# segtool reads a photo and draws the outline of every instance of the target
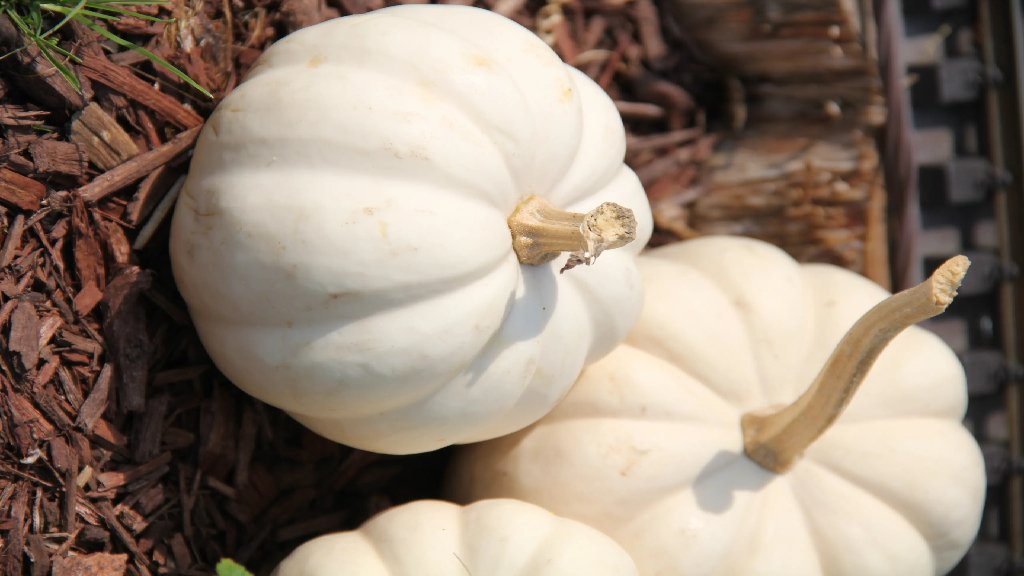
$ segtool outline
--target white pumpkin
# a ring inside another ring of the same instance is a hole
[[[636,566],[626,552],[607,536],[581,523],[556,516],[537,506],[511,499],[497,499],[477,502],[464,508],[451,503],[437,500],[416,501],[387,510],[364,523],[358,530],[321,536],[298,547],[275,569],[274,576],[638,576]]]
[[[220,104],[202,131],[171,227],[171,255],[175,278],[203,343],[216,365],[232,382],[255,397],[287,411],[305,425],[330,439],[366,450],[405,455],[490,438],[523,428],[550,410],[569,388],[585,364],[612,350],[638,317],[643,294],[633,258],[651,235],[651,213],[637,176],[623,164],[625,141],[623,125],[611,100],[587,77],[564,64],[541,40],[511,20],[481,9],[443,5],[406,5],[328,21],[287,36],[264,53],[246,80]],[[634,235],[636,240],[563,275],[553,258],[561,249],[574,253],[569,264],[588,263],[605,248],[618,246]],[[608,233],[588,228],[601,225],[603,202],[620,205]],[[629,209],[634,213],[635,234],[609,238],[619,224],[629,225]],[[542,253],[532,264],[521,264],[516,251]]]
[[[852,272],[825,264],[801,265],[772,245],[748,239],[709,236],[652,250],[640,260],[647,296],[641,319],[622,346],[587,369],[565,401],[534,426],[505,438],[461,448],[451,470],[450,492],[458,502],[491,497],[518,497],[601,529],[625,547],[645,576],[733,575],[902,575],[943,574],[963,556],[978,530],[985,492],[985,472],[979,448],[961,423],[967,406],[964,373],[956,355],[936,336],[918,327],[901,328],[946,308],[966,270],[966,258],[952,260],[924,284],[887,300],[858,321],[859,316],[888,295],[883,289]],[[886,339],[899,333],[870,366]]]

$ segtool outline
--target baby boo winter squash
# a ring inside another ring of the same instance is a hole
[[[887,299],[885,290],[852,272],[825,264],[800,265],[772,245],[746,239],[713,236],[654,249],[640,259],[647,295],[640,321],[620,348],[586,369],[567,399],[537,424],[511,436],[460,449],[451,477],[451,493],[459,500],[504,496],[535,502],[558,514],[584,521],[610,535],[630,553],[644,576],[735,575],[903,576],[945,573],[962,557],[977,532],[984,500],[985,474],[979,448],[961,423],[966,404],[964,372],[955,354],[936,336],[911,324],[941,312],[949,304],[969,263],[962,257],[949,261],[923,284]]]
[[[369,520],[357,530],[321,536],[302,545],[279,565],[272,576],[638,576],[635,565],[626,552],[605,535],[578,522],[558,517],[535,505],[508,499],[480,501],[464,508],[448,502],[429,500],[417,501],[390,509]]]
[[[368,450],[402,455],[491,438],[523,428],[544,414],[564,395],[585,364],[612,350],[636,320],[643,296],[633,258],[650,237],[651,214],[637,177],[624,163],[624,129],[613,103],[591,79],[562,63],[551,49],[524,27],[486,10],[452,5],[405,5],[329,21],[294,33],[266,50],[246,80],[219,105],[201,133],[173,221],[170,246],[175,277],[205,347],[220,370],[242,390],[285,410],[311,429],[333,440]],[[568,262],[554,261],[561,251],[569,253]]]

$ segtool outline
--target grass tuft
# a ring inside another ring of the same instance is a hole
[[[155,17],[138,12],[130,7],[145,5],[163,5],[169,3],[165,0],[59,0],[48,2],[37,0],[0,0],[0,14],[7,16],[31,45],[36,46],[42,55],[76,91],[81,91],[81,83],[66,63],[79,61],[77,56],[59,46],[57,32],[69,22],[77,22],[91,29],[104,38],[122,47],[138,52],[157,65],[163,68],[207,97],[212,98],[212,94],[182,71],[154,53],[111,32],[101,23],[105,21],[116,21],[123,17],[132,17],[155,22],[170,22],[171,19]],[[16,51],[0,55],[0,59],[13,55]]]

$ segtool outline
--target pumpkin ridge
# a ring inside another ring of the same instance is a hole
[[[742,519],[739,525],[739,529],[732,541],[732,545],[723,556],[724,562],[718,565],[716,576],[726,576],[746,574],[750,574],[750,562],[755,561],[743,548],[762,539],[765,531],[763,518],[772,516],[764,512],[770,503],[770,498],[780,498],[778,492],[772,492],[770,496],[763,494],[756,498],[752,498],[751,504],[745,507]],[[790,490],[786,487],[777,487],[776,491],[785,489],[786,497],[791,501],[796,500],[795,495]],[[768,482],[778,483],[785,480],[776,476]],[[821,563],[820,558],[816,558],[817,563]],[[799,504],[794,502],[795,506],[799,508]]]
[[[717,289],[740,320],[747,338],[743,345],[752,352],[757,380],[757,387],[763,403],[759,406],[737,407],[746,410],[763,408],[782,402],[790,401],[804,391],[793,381],[797,376],[795,368],[801,365],[812,338],[816,319],[805,302],[810,295],[799,264],[778,247],[749,238],[737,237],[706,236],[661,247],[652,255],[673,265],[690,269]],[[779,328],[772,324],[769,333],[758,333],[754,318],[762,316],[759,311],[788,308],[801,314],[800,342],[788,341],[785,348],[779,348],[785,354],[778,362],[782,373],[771,378],[764,353],[765,346],[780,339]],[[758,300],[743,302],[739,297],[748,297],[773,287],[776,292],[789,298],[785,302]],[[793,284],[790,291],[782,292],[780,286],[783,281]],[[756,275],[745,271],[756,263],[759,271]],[[710,265],[707,261],[728,263],[729,267]],[[749,291],[739,290],[738,286],[750,286]],[[786,273],[764,274],[782,269]],[[785,382],[772,386],[782,378]]]
[[[747,343],[743,342],[749,331],[719,286],[697,267],[675,261],[673,247],[684,243],[656,248],[641,255],[638,262],[645,286],[645,304],[638,323],[626,338],[625,343],[664,363],[710,391],[728,406],[742,410],[766,405],[757,359]],[[717,342],[727,337],[731,347],[728,356],[719,358],[715,353],[720,347],[707,346],[708,342]],[[686,298],[696,293],[699,300],[710,300],[696,310]],[[663,309],[655,303],[681,301],[680,305]],[[692,290],[676,290],[673,286],[689,286]],[[691,337],[696,333],[708,334],[698,339]]]
[[[351,315],[342,317],[320,314],[310,318],[302,318],[303,323],[308,326],[331,324],[336,329],[360,320],[377,315],[384,311],[396,309],[396,304],[400,303],[403,308],[422,303],[455,290],[470,289],[472,285],[500,272],[501,265],[481,268],[466,274],[436,282],[406,286],[399,286],[389,289],[376,289],[354,292],[353,295],[365,296],[372,301],[359,306],[357,315]],[[224,312],[222,308],[190,305],[189,310],[202,316],[204,322],[214,320],[228,326],[276,329],[284,327],[285,323],[276,318],[269,318],[261,321],[253,318]],[[322,296],[333,299],[339,297],[338,293],[323,291]],[[289,314],[293,322],[300,318],[295,314]],[[510,289],[510,298],[514,297],[514,291]]]
[[[485,116],[494,111],[476,104],[479,100],[472,91],[454,89],[452,84],[440,83],[434,87],[442,89],[435,103],[459,112],[462,117],[468,119],[468,124],[476,128],[495,149],[502,159],[506,173],[510,178],[516,195],[513,202],[500,208],[508,215],[517,203],[531,194],[544,196],[545,190],[534,190],[523,182],[518,170],[513,169],[510,157],[496,144],[494,136],[499,134],[505,142],[515,143],[498,125],[487,123]],[[408,22],[418,27],[429,27],[441,34],[480,53],[490,52],[489,48],[425,19],[413,18],[388,11],[387,16],[396,20]],[[388,66],[416,73],[420,68],[416,52],[409,54],[401,54],[387,60]],[[536,113],[519,82],[511,84],[524,108],[526,118],[533,118]],[[578,136],[573,154],[567,158],[556,181],[551,183],[551,188],[555,188],[568,172],[580,148]],[[532,126],[529,142],[535,144],[540,140],[545,127]],[[490,65],[496,66],[508,76],[520,80],[499,60],[491,60]],[[415,74],[395,74],[391,72],[385,76],[400,79],[408,84]],[[529,174],[540,158],[533,156],[530,165],[523,165],[522,174]],[[373,67],[363,65],[358,61],[344,63],[375,73]],[[530,154],[536,154],[537,146],[525,146]],[[524,146],[507,146],[506,149],[516,151]],[[294,62],[289,67],[301,67],[302,63]],[[461,106],[452,106],[446,102],[458,102]],[[414,86],[409,93],[415,93]],[[566,70],[565,75],[572,80]]]
[[[720,427],[724,429],[738,428],[738,424],[741,413],[734,405],[700,380],[694,377],[673,363],[644,349],[628,344],[622,344],[618,350],[609,355],[608,362],[614,362],[625,349],[645,360],[657,365],[669,372],[678,371],[682,373],[689,379],[684,385],[698,385],[701,390],[707,391],[709,397],[698,399],[702,402],[709,401],[719,402],[718,409],[729,413],[725,420],[706,418],[708,411],[702,411],[697,418],[685,417],[680,414],[669,414],[657,417],[645,412],[629,418],[615,413],[622,408],[615,406],[602,406],[598,400],[596,404],[589,399],[597,397],[599,401],[603,394],[590,393],[586,394],[577,393],[569,396],[545,418],[545,422],[593,417],[627,421],[677,423],[699,423],[703,425]],[[592,369],[600,369],[605,364],[601,364]]]
[[[742,409],[733,401],[724,396],[712,385],[706,382],[707,377],[698,377],[670,357],[670,353],[667,349],[657,346],[656,342],[633,343],[629,337],[624,343],[640,353],[667,365],[673,369],[687,376],[692,382],[708,392],[725,405],[737,410],[737,423]],[[754,364],[756,372],[756,382],[760,384],[763,377],[761,373],[759,364],[755,359]],[[764,389],[758,389],[760,403],[764,405]],[[652,349],[660,353],[653,353]]]
[[[550,574],[549,570],[545,570],[545,566],[541,563],[548,563],[551,561],[541,552],[553,548],[557,549],[564,545],[564,530],[558,530],[563,526],[559,526],[552,523],[548,523],[544,532],[543,537],[538,538],[535,542],[536,545],[530,550],[530,561],[521,570],[510,576],[532,576],[538,574]]]
[[[512,181],[512,189],[517,196],[511,204],[502,207],[507,217],[511,214],[517,204],[531,194],[537,194],[543,196],[546,191],[530,191],[523,184],[513,168],[509,158],[496,143],[494,136],[490,135],[484,139],[493,144],[505,167],[505,172]],[[512,141],[497,125],[489,126],[479,110],[471,106],[458,106],[444,105],[459,112],[470,121],[471,125],[484,134],[492,134],[497,133],[507,140]],[[408,20],[422,26],[429,26],[449,36],[457,38],[463,43],[467,44],[482,52],[487,52],[487,46],[481,46],[465,37],[459,36],[431,23],[415,18],[397,15],[398,19]],[[472,94],[464,94],[470,97],[456,97],[464,95],[462,90],[450,90],[443,91],[444,99],[458,101],[462,104],[466,104],[465,99],[473,100]],[[514,87],[524,105],[529,101],[519,84],[515,82]],[[526,105],[527,119],[537,112]],[[508,73],[508,68],[492,59],[492,64],[498,64],[503,72]],[[538,129],[532,130],[532,140],[537,140]],[[416,71],[417,65],[416,61],[410,61],[411,68]],[[562,174],[567,171],[568,165],[561,170]],[[490,130],[483,130],[481,126],[487,126]],[[580,147],[578,137],[577,146],[578,151]],[[517,147],[508,147],[513,150]],[[468,113],[472,110],[473,114]]]
[[[496,143],[494,133],[500,133],[500,128],[487,124],[485,120],[469,113],[466,106],[455,106],[448,102],[455,99],[447,94],[431,105],[464,121],[459,129],[473,132],[457,133],[460,138],[470,137],[469,141],[474,147],[487,146],[494,159],[499,159],[504,178],[509,182],[508,188],[498,194],[480,187],[476,180],[455,169],[444,169],[422,157],[415,165],[427,174],[410,174],[410,159],[417,160],[417,154],[414,150],[382,149],[378,147],[359,148],[364,142],[353,142],[343,149],[325,136],[316,136],[307,132],[295,133],[276,133],[262,137],[252,131],[232,136],[222,133],[216,134],[216,145],[222,152],[226,149],[234,151],[229,162],[221,162],[217,168],[218,172],[225,171],[224,167],[243,172],[267,167],[266,158],[250,155],[248,151],[254,149],[274,149],[277,162],[304,169],[321,168],[326,172],[335,172],[342,169],[352,173],[365,172],[372,173],[375,178],[385,175],[412,181],[441,177],[450,186],[459,190],[461,196],[475,199],[488,198],[488,204],[497,208],[507,217],[517,202],[526,196],[505,152]],[[353,63],[324,63],[325,67],[348,68],[406,86],[402,91],[415,94],[417,88],[408,77],[382,73],[370,66]],[[273,83],[277,76],[285,76],[302,66],[298,62],[288,66],[271,70],[252,82],[247,81],[239,87],[240,93],[235,99],[243,98],[251,91],[258,91],[263,83]],[[315,98],[320,91],[310,90],[307,94],[287,97],[289,101],[304,108],[313,106],[306,99]],[[332,155],[315,165],[306,150],[332,150]],[[368,168],[368,157],[378,164],[391,156],[394,169]],[[335,120],[339,131],[351,129],[342,117],[328,116],[328,120]],[[216,115],[232,112],[216,112],[210,122],[211,126],[216,125]],[[280,156],[290,150],[297,150],[292,156]],[[403,110],[390,110],[398,115]],[[448,132],[455,128],[449,125]],[[365,106],[373,107],[368,101]]]
[[[813,515],[808,509],[806,505],[803,501],[796,493],[792,482],[787,479],[785,484],[795,504],[795,509],[799,511],[806,534],[813,544],[812,548],[815,552],[820,574],[825,574],[825,570],[824,561],[822,557],[821,551],[825,549],[821,538],[813,527]]]
[[[569,70],[569,66],[528,29],[517,23],[517,33],[530,39],[530,43],[544,49],[545,58],[561,67],[561,72],[576,91],[575,98],[579,98],[579,89]],[[529,141],[534,146],[526,146],[530,161],[522,167],[524,175],[532,172],[535,165],[546,162],[550,162],[550,158],[538,157],[538,151],[542,149],[538,144],[545,140],[544,134],[550,127],[533,124]],[[397,16],[398,19],[409,21],[419,25],[429,26],[447,35],[456,37],[461,42],[483,53],[491,51],[490,47],[464,36],[454,34],[447,28],[425,19],[411,17],[407,14]],[[578,118],[579,129],[571,155],[565,155],[557,172],[558,176],[544,188],[554,189],[570,170],[579,152],[583,131],[582,125],[585,119]],[[513,176],[515,187],[521,193],[518,202],[533,193],[544,197],[546,190],[536,190],[522,182],[511,165],[510,158],[503,156],[508,166],[508,173]],[[538,115],[531,99],[525,96],[519,81],[514,84],[517,93],[522,96],[526,111],[525,118],[532,119]],[[510,67],[498,60],[490,60],[490,65],[498,65],[508,76],[521,80],[517,75],[510,73]],[[582,106],[576,106],[577,116],[581,116]],[[554,59],[548,57],[549,50]],[[512,207],[507,211],[511,213]]]
[[[524,509],[518,513],[522,515],[530,514],[530,522],[534,525],[530,533],[533,538],[528,549],[523,549],[518,555],[531,559],[530,563],[517,567],[516,572],[509,571],[508,565],[502,565],[499,573],[494,576],[531,576],[539,572],[533,568],[534,561],[538,560],[538,552],[553,540],[552,536],[557,533],[557,529],[561,523],[554,521],[555,517],[539,513],[535,510]],[[477,518],[465,513],[460,516],[459,526],[461,538],[460,543],[460,549],[467,550],[463,540],[467,537],[473,537],[479,532],[472,529],[468,522]],[[467,576],[476,576],[476,573],[469,572],[471,566],[479,565],[474,557],[463,557],[464,566],[467,570]],[[493,562],[485,558],[483,564],[493,566]],[[539,522],[543,522],[542,530],[535,525]],[[518,540],[518,544],[522,544],[522,540]],[[521,522],[526,520],[520,517]]]
[[[379,565],[381,571],[385,573],[390,573],[393,569],[390,564],[386,559],[386,556],[376,541],[376,539],[371,537],[361,529],[358,529],[353,532],[359,539],[366,543],[369,549],[373,554]]]
[[[907,514],[898,506],[877,494],[872,490],[855,479],[828,465],[815,461],[810,457],[805,457],[788,474],[800,473],[796,468],[801,466],[813,469],[819,473],[830,476],[849,489],[855,491],[876,503],[882,508],[892,513],[893,518],[897,518],[910,528],[921,544],[928,548],[931,552],[930,563],[935,571],[934,561],[937,556],[937,552],[930,542],[920,524],[914,521],[913,515]],[[824,539],[819,536],[814,536],[818,529],[812,522],[809,530],[816,544],[816,551],[831,551],[831,546],[823,544]],[[804,502],[797,498],[801,510],[807,518],[809,513]],[[788,479],[786,483],[793,484]],[[825,560],[820,556],[818,560]]]
[[[810,466],[825,474],[840,480],[850,488],[863,494],[878,502],[893,511],[895,515],[905,520],[922,539],[927,542],[924,536],[925,531],[921,524],[911,521],[916,515],[903,508],[896,503],[881,495],[869,487],[863,485],[861,481],[847,474],[841,470],[822,462],[818,462],[812,455],[808,454],[803,459],[802,465]]]
[[[391,409],[404,405],[411,405],[421,403],[436,395],[461,374],[465,373],[492,345],[500,334],[507,320],[512,300],[516,294],[512,290],[509,295],[509,300],[501,320],[496,323],[494,332],[486,340],[482,341],[478,350],[474,353],[470,354],[464,363],[453,367],[446,375],[440,377],[439,383],[434,387],[423,390],[421,394],[414,398],[406,397],[402,403],[395,404]],[[403,299],[405,304],[421,303],[429,298]],[[381,410],[381,406],[375,404],[371,410],[364,415],[369,416]],[[347,326],[343,325],[334,327],[332,331],[342,330]],[[438,290],[436,295],[444,295],[449,290]],[[495,270],[479,278],[481,279],[499,271]],[[370,315],[376,315],[381,311],[375,311]],[[393,308],[393,305],[384,309]],[[325,322],[331,322],[330,318]]]
[[[360,526],[357,530],[372,541],[374,551],[382,558],[390,576],[413,576],[417,573],[408,569],[418,570],[422,567],[412,563],[417,556],[416,549],[425,547],[424,534],[429,534],[439,538],[430,543],[434,545],[460,547],[462,542],[462,534],[452,535],[447,528],[452,527],[459,528],[465,508],[450,502],[428,499],[426,500],[415,500],[404,505],[394,506],[379,513]],[[412,537],[398,539],[395,530],[397,526],[403,526]]]
[[[981,505],[962,505],[971,498],[969,487],[978,487],[983,494],[985,485],[983,456],[973,438],[960,422],[949,418],[933,417],[912,420],[923,430],[905,441],[912,444],[921,442],[922,437],[930,438],[943,448],[924,457],[924,464],[932,468],[931,473],[918,472],[927,479],[948,479],[956,486],[933,483],[924,486],[936,492],[955,492],[961,495],[961,500],[941,510],[959,512],[955,522],[929,506],[930,499],[924,502],[913,500],[924,489],[918,484],[909,499],[893,490],[893,485],[877,481],[886,476],[882,473],[857,478],[852,474],[858,468],[851,466],[848,472],[825,460],[823,456],[837,451],[845,442],[829,446],[827,436],[822,437],[822,456],[817,456],[813,445],[807,455],[816,467],[821,468],[868,493],[894,510],[912,526],[932,551],[932,558],[948,571],[961,556],[955,553],[961,547],[960,543],[973,539],[981,519]],[[893,427],[897,430],[906,430],[906,421],[895,419],[860,423],[841,427],[848,433],[851,428]],[[892,449],[898,454],[908,453],[906,447],[898,445]],[[885,429],[871,436],[892,437]],[[935,460],[956,455],[962,456],[945,462]],[[940,499],[951,501],[950,497],[939,494]],[[891,463],[894,468],[901,463]],[[958,526],[955,531],[949,526]]]
[[[370,408],[358,411],[345,411],[341,414],[319,413],[314,414],[295,411],[293,417],[331,420],[343,419],[352,425],[356,425],[363,421],[372,422],[381,418],[380,413],[385,412],[406,409],[412,409],[416,406],[422,404],[435,396],[451,384],[453,379],[466,370],[469,365],[454,370],[449,374],[434,376],[437,380],[433,386],[417,390],[417,394],[403,396],[400,400],[387,404],[375,404]]]
[[[372,175],[374,179],[386,179],[396,183],[407,183],[422,184],[426,181],[441,179],[444,185],[434,185],[435,193],[449,194],[460,199],[479,203],[501,212],[506,218],[511,209],[506,209],[506,203],[513,206],[520,196],[512,184],[502,193],[509,196],[507,202],[499,203],[497,198],[489,196],[478,187],[474,187],[475,182],[454,171],[437,169],[433,163],[425,162],[420,167],[429,173],[412,171],[405,159],[393,158],[393,170],[382,170],[378,167],[371,168],[367,166],[366,156],[380,154],[375,152],[361,154],[356,150],[338,154],[337,158],[313,162],[308,155],[299,154],[286,160],[289,166],[309,172],[318,171],[328,175],[340,170],[350,173]],[[259,159],[251,157],[244,161],[245,154],[240,154],[239,159],[219,169],[216,175],[204,176],[196,182],[205,186],[207,179],[236,177],[245,173],[272,172],[278,168],[259,163]],[[289,142],[301,143],[320,142],[319,147],[339,149],[338,144],[304,135],[274,138],[275,145],[280,144],[284,150],[298,146],[289,146]],[[199,184],[190,184],[190,189]],[[235,145],[228,140],[228,145]]]
[[[551,185],[549,201],[560,208],[580,212],[591,210],[596,204],[594,197],[605,191],[619,179],[622,171],[630,171],[636,180],[635,186],[642,190],[642,186],[632,169],[624,163],[626,151],[625,129],[617,110],[600,87],[589,77],[570,65],[563,64],[579,96],[581,113],[580,132],[575,152],[572,159],[556,182]],[[608,128],[605,118],[615,118],[616,135],[611,137],[599,131],[603,128]],[[594,158],[594,154],[610,154],[607,158],[602,157],[599,163]],[[592,167],[596,163],[609,166],[602,171]],[[646,239],[638,235],[637,245],[646,245]],[[586,174],[581,181],[580,170]]]

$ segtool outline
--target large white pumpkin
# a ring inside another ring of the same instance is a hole
[[[643,294],[633,258],[650,237],[651,213],[637,177],[624,163],[624,129],[612,101],[589,78],[562,63],[542,41],[516,23],[488,11],[461,6],[407,5],[329,21],[291,34],[265,52],[247,79],[218,106],[201,133],[171,227],[171,254],[175,277],[206,350],[226,377],[253,396],[285,410],[314,431],[339,442],[367,450],[403,454],[487,439],[520,429],[547,413],[570,387],[584,365],[610,351],[637,319]],[[594,264],[559,274],[563,259],[539,265],[519,264],[507,219],[531,194],[567,211],[586,212],[611,201],[634,211],[637,238],[623,248],[604,253]]]
[[[935,335],[917,327],[907,328],[884,349],[844,412],[789,468],[770,471],[746,455],[741,417],[795,401],[810,385],[845,332],[866,311],[888,295],[883,289],[852,272],[825,264],[800,265],[774,246],[748,239],[711,237],[665,246],[640,257],[647,297],[641,319],[622,346],[587,369],[565,401],[534,426],[511,436],[460,449],[451,476],[451,494],[460,501],[501,496],[536,502],[557,514],[581,520],[609,534],[630,552],[644,576],[739,575],[907,576],[945,573],[962,557],[977,532],[984,500],[985,476],[980,450],[961,422],[966,406],[965,375],[955,354]],[[797,425],[816,419],[813,411],[796,420]],[[840,353],[837,365],[851,359]],[[955,286],[938,286],[948,294]]]
[[[535,505],[508,499],[480,501],[464,508],[448,502],[433,500],[416,501],[387,510],[364,523],[358,530],[321,536],[301,545],[278,566],[272,576],[639,576],[635,565],[626,552],[607,536],[581,523],[556,516]]]

